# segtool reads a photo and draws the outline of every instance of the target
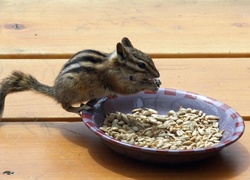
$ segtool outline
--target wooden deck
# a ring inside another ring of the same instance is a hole
[[[46,84],[52,85],[63,64],[75,53],[83,49],[95,49],[106,52],[110,52],[114,50],[116,44],[125,36],[130,38],[135,47],[151,55],[161,74],[162,87],[181,89],[205,95],[223,102],[237,110],[245,120],[246,129],[239,141],[225,149],[213,158],[186,166],[161,166],[143,163],[119,155],[110,150],[93,134],[87,129],[79,116],[66,112],[53,100],[32,92],[25,92],[7,95],[4,115],[0,127],[0,179],[146,179],[163,179],[167,177],[174,179],[228,179],[241,180],[250,178],[250,109],[250,1],[246,0],[233,1],[229,0],[221,1],[217,0],[205,1],[200,0],[194,1],[157,1],[149,0],[132,2],[111,0],[101,1],[87,1],[83,0],[63,1],[56,0],[52,1],[24,1],[7,0],[0,3],[0,79],[4,77],[14,70],[20,70],[33,75],[40,81]],[[5,170],[14,171],[11,175],[2,174]]]

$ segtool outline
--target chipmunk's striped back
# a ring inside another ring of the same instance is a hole
[[[108,55],[107,53],[102,53],[98,51],[94,50],[83,50],[74,55],[63,67],[59,75],[62,75],[68,73],[76,73],[80,71],[84,70],[88,71],[95,70],[96,66],[96,65],[100,65],[107,61]]]
[[[72,57],[63,67],[59,76],[62,76],[69,73],[77,73],[85,71],[88,72],[92,72],[99,73],[99,69],[109,66],[109,69],[116,68],[121,68],[131,70],[129,71],[144,73],[156,78],[159,77],[159,73],[154,64],[152,60],[148,55],[133,47],[131,43],[128,43],[126,39],[123,39],[122,44],[120,43],[117,44],[117,48],[114,52],[109,54],[94,50],[84,50],[79,52]]]

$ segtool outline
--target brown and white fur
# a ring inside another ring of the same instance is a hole
[[[5,97],[10,93],[31,90],[54,98],[66,111],[78,113],[84,108],[84,104],[79,107],[73,107],[72,105],[114,94],[121,94],[125,95],[137,93],[144,90],[157,91],[161,83],[160,80],[157,79],[160,75],[152,60],[148,55],[133,47],[129,39],[125,37],[116,46],[116,51],[109,53],[105,53],[94,50],[84,50],[77,53],[64,65],[56,79],[53,86],[48,86],[40,83],[32,76],[19,71],[15,71],[10,75],[2,80],[0,84],[0,118],[1,118],[4,108]]]

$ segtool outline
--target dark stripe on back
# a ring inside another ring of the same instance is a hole
[[[85,72],[89,74],[90,73],[94,73],[92,72],[96,73],[96,69],[91,67],[75,67],[77,68],[69,69],[71,70],[64,72],[66,73],[60,74],[62,75],[70,73],[78,73],[82,71],[83,72]]]
[[[99,56],[104,57],[104,58],[108,56],[107,55],[106,53],[99,52],[101,51],[92,50],[86,49],[88,50],[84,50],[79,53],[84,53],[95,54]]]
[[[103,61],[103,58],[97,57],[99,56],[86,55],[78,58],[74,61],[72,62],[76,62],[76,63],[85,61],[86,62],[90,62],[95,64],[100,63],[104,62]]]
[[[105,57],[107,56],[101,57],[94,55],[92,55],[88,53],[85,54],[79,55],[78,56],[80,57],[74,56],[76,57],[72,57],[76,59],[73,59],[67,63],[65,65],[63,69],[66,68],[72,64],[83,62],[85,61],[86,62],[90,62],[94,64],[103,63],[104,59],[104,57]]]

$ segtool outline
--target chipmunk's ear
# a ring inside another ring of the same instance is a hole
[[[126,51],[123,44],[121,43],[117,43],[116,48],[117,53],[118,57],[121,61],[125,61],[126,57]]]
[[[121,40],[122,44],[126,47],[130,47],[133,48],[133,46],[130,40],[126,37],[125,37]]]

